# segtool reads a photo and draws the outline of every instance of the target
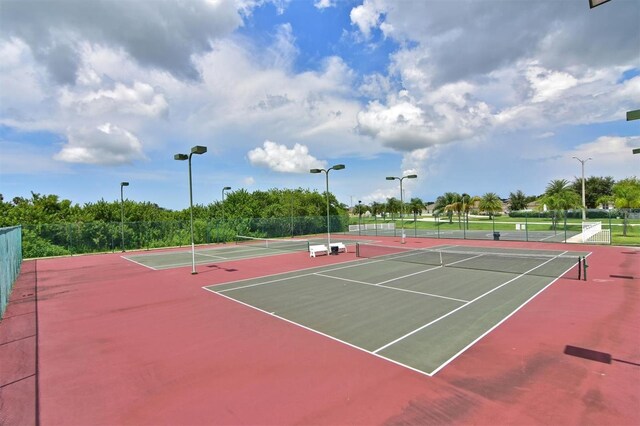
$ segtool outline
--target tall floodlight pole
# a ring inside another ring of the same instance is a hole
[[[190,210],[190,230],[191,236],[192,258],[192,275],[197,274],[195,263],[195,248],[194,239],[193,216],[193,208],[192,185],[191,158],[195,154],[199,155],[207,152],[207,147],[203,146],[193,146],[189,155],[185,154],[175,154],[174,159],[179,161],[188,160],[189,182]]]
[[[584,164],[588,161],[593,159],[590,157],[584,160],[574,156],[573,158],[577,160],[581,163],[582,179],[582,218],[584,222],[586,219],[586,211],[585,190]]]
[[[224,195],[225,191],[230,190],[231,190],[231,187],[227,186],[226,186],[222,188],[222,200],[221,204],[222,214],[222,220],[224,220]]]
[[[121,224],[122,248],[122,252],[125,252],[124,231],[124,208],[123,191],[123,187],[125,186],[129,186],[129,182],[121,182],[120,186],[121,194]]]
[[[358,214],[359,218],[358,223],[358,235],[361,235],[361,217],[362,213],[361,208],[361,200],[358,200]]]
[[[628,111],[626,114],[626,119],[627,121],[640,120],[640,110],[634,110],[632,111]],[[640,154],[640,148],[633,148],[632,151],[633,154]]]
[[[328,248],[330,254],[331,252],[330,227],[330,218],[329,213],[330,215],[329,200],[329,172],[332,170],[341,170],[345,168],[345,165],[341,164],[338,164],[333,166],[328,169],[311,169],[309,173],[320,173],[324,172],[326,176],[326,188],[327,210],[327,234]]]
[[[404,222],[403,215],[404,211],[403,192],[403,187],[402,189],[404,179],[413,179],[417,178],[417,175],[413,174],[402,177],[386,177],[386,180],[399,180],[400,182],[401,207],[401,243],[405,245],[405,237]]]

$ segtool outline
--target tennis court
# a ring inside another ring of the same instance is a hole
[[[500,240],[513,241],[556,242],[564,242],[572,237],[580,234],[580,232],[572,231],[548,231],[522,230],[514,230],[508,231],[502,230],[498,230]],[[490,230],[439,230],[417,229],[409,226],[405,228],[405,233],[407,237],[437,238],[448,239],[459,239],[490,240],[494,240],[494,232]],[[373,230],[349,231],[346,235],[377,236],[401,236],[402,230],[398,228],[391,229],[381,229]]]
[[[547,250],[528,250],[450,245],[421,249],[358,243],[358,260],[340,264],[204,287],[209,291],[358,349],[427,375],[435,374],[475,342],[501,323],[558,278],[578,280],[579,258],[590,253]]]
[[[237,241],[227,244],[204,247],[199,247],[194,251],[195,265],[202,265],[254,258],[279,255],[288,252],[308,252],[310,245],[327,243],[326,238],[304,239],[269,239],[239,236]],[[177,268],[192,265],[192,252],[190,246],[179,250],[151,253],[122,255],[123,258],[151,269],[158,270]],[[335,243],[339,241],[347,245],[355,244],[357,240],[341,239],[336,239]]]

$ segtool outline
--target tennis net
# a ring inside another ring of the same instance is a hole
[[[309,241],[302,239],[272,239],[244,236],[236,236],[236,245],[245,245],[255,247],[285,251],[309,251]]]
[[[419,264],[430,266],[436,266],[509,273],[514,274],[523,274],[556,278],[564,276],[580,279],[580,257],[566,254],[539,254],[508,252],[499,252],[460,250],[419,249],[395,246],[388,246],[365,243],[356,243],[356,257],[395,261]]]

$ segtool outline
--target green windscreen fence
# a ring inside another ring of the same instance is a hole
[[[22,260],[22,231],[20,226],[12,227],[0,228],[0,318],[2,318],[6,309],[11,291],[14,283],[19,273]]]

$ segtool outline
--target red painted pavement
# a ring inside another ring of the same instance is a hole
[[[434,377],[421,375],[203,290],[201,286],[355,259],[353,253],[311,259],[302,253],[200,266],[198,275],[190,276],[190,267],[156,272],[132,263],[115,254],[37,260],[38,297],[39,417],[42,425],[163,424],[547,424],[640,424],[640,339],[637,326],[640,322],[640,254],[629,248],[578,246],[560,244],[500,242],[501,247],[592,251],[588,282],[560,279]],[[33,377],[0,388],[3,414],[10,424],[33,424],[35,416],[10,421],[35,408]],[[604,364],[563,354],[566,344],[609,353],[618,361]],[[447,244],[496,246],[494,242],[414,239],[407,238],[408,247]],[[2,363],[20,356],[18,345],[1,353]],[[11,334],[11,319],[0,323],[0,337]],[[636,279],[616,278],[609,275],[632,276]],[[393,243],[395,239],[376,238]]]

